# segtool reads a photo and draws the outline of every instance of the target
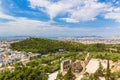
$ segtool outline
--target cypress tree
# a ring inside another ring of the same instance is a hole
[[[109,66],[110,68],[109,60],[108,58],[107,62],[107,66],[106,75],[106,80],[110,80],[110,71]]]

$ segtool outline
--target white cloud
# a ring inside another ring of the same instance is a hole
[[[7,19],[11,19],[13,20],[5,23],[0,23],[0,36],[22,36],[20,35],[28,36],[32,36],[51,37],[51,36],[53,37],[58,36],[56,37],[71,36],[76,36],[85,35],[89,35],[87,34],[94,35],[98,33],[96,32],[100,32],[95,30],[97,29],[91,28],[83,28],[85,27],[79,28],[75,27],[73,28],[65,26],[63,27],[59,25],[54,25],[50,23],[52,22],[44,22],[35,20],[31,20],[26,18],[22,18],[22,17],[17,18],[10,16],[5,18]],[[3,15],[8,16],[8,15],[2,13]]]
[[[9,19],[13,20],[17,18],[7,15],[4,13],[0,11],[0,18]]]
[[[46,12],[50,17],[52,19],[58,15],[58,14],[62,13],[66,13],[67,10],[72,6],[70,2],[69,4],[67,1],[67,4],[66,2],[66,0],[60,0],[60,1],[55,3],[51,2],[48,0],[29,0],[31,4],[30,6],[33,8],[37,8],[36,7],[43,11],[44,12]],[[66,3],[66,4],[65,4],[63,3]]]
[[[80,21],[70,18],[64,18],[60,19],[63,20],[67,22],[78,23]]]
[[[108,36],[112,35],[112,36],[120,34],[119,31],[120,31],[120,27],[116,27],[115,29],[115,27],[105,28],[98,28],[100,27],[93,28],[89,27],[91,28],[79,27],[73,27],[63,26],[65,27],[58,25],[54,25],[49,22],[43,22],[35,20],[31,20],[24,18],[19,18],[14,21],[12,21],[5,23],[0,23],[0,36],[22,36],[20,35],[29,36],[34,36],[49,37],[56,37],[54,36],[58,37],[71,36],[69,37],[74,36],[81,36],[88,35],[86,36],[95,35],[104,36]]]
[[[76,20],[78,22],[79,20],[79,22],[83,21],[94,20],[96,19],[96,15],[97,16],[101,13],[102,13],[103,10],[104,12],[104,8],[107,7],[104,3],[99,3],[95,0],[89,1],[91,0],[87,0],[82,2],[84,5],[85,6],[80,6],[78,5],[76,9],[74,9],[69,13],[71,13],[70,18]]]
[[[36,20],[31,20],[26,18],[20,17],[16,17],[10,16],[1,11],[0,12],[0,15],[1,13],[0,18],[10,19],[11,21],[5,23],[1,22],[0,23],[0,36],[22,36],[20,35],[29,36],[41,36],[43,37],[48,36],[46,37],[51,36],[70,36],[79,35],[80,33],[84,34],[84,31],[88,31],[87,29],[81,28],[75,28],[65,27],[67,26],[62,27],[58,25],[54,25],[50,23],[53,23],[53,21],[51,22],[52,21],[48,22],[44,22]]]
[[[89,35],[105,35],[103,36],[111,35],[115,35],[119,34],[120,29],[119,27],[115,29],[115,27],[109,28],[109,31],[108,28],[98,28],[96,25],[96,28],[75,27],[71,28],[72,27],[64,26],[65,27],[58,25],[53,24],[52,25],[53,21],[49,22],[44,22],[36,20],[31,20],[26,18],[20,17],[16,17],[10,16],[6,14],[0,8],[0,18],[2,18],[13,20],[5,23],[0,23],[0,36],[17,36],[21,35],[36,36],[72,36]],[[43,7],[42,10],[50,15],[51,19],[55,17],[59,14],[63,15],[67,13],[69,13],[69,16],[66,18],[62,18],[62,20],[64,20],[67,22],[78,22],[82,21],[93,20],[97,18],[95,17],[102,13],[102,11],[105,11],[104,17],[107,19],[113,19],[118,21],[120,20],[119,16],[120,10],[120,8],[110,7],[104,3],[100,3],[95,0],[61,0],[55,3],[51,2],[47,0],[28,0],[32,2],[31,3],[32,8],[40,7]],[[38,8],[40,9],[42,8]]]
[[[61,18],[61,20],[63,20],[67,22],[71,22],[76,23],[84,21],[95,20],[97,16],[102,16],[106,19],[112,19],[118,22],[120,22],[120,15],[119,17],[120,13],[120,5],[119,7],[120,1],[118,0],[112,0],[111,2],[101,3],[97,1],[99,0],[59,0],[56,2],[52,2],[49,0],[29,0],[32,8],[34,7],[35,9],[36,7],[48,14],[50,17],[52,19],[59,15],[69,15],[66,17]],[[115,5],[117,5],[117,6],[113,6]],[[114,5],[113,4],[114,2]]]
[[[94,20],[96,17],[97,16],[103,11],[104,11],[104,7],[105,8],[108,6],[104,3],[101,3],[96,0],[61,0],[57,2],[54,3],[48,0],[29,0],[31,4],[32,9],[34,6],[34,8],[36,7],[45,12],[49,15],[51,19],[52,19],[58,15],[60,14],[61,15],[67,14],[70,15],[66,18],[63,18],[63,20],[65,20],[67,22],[78,22],[83,21]]]
[[[118,22],[120,22],[120,7],[115,8],[117,7],[111,7],[110,10],[103,16],[107,19],[112,19]]]
[[[72,28],[65,26],[64,27],[57,25],[52,25],[51,23],[47,22],[43,22],[35,20],[31,20],[24,18],[19,18],[14,21],[12,21],[5,23],[0,23],[0,36],[18,36],[22,35],[29,36],[44,36],[42,37],[48,36],[46,37],[51,36],[59,36],[57,37],[62,36],[73,36],[82,34],[82,35],[86,34],[87,36],[87,33],[84,33],[84,31],[87,32],[91,31],[92,29],[87,30],[86,28]]]
[[[115,4],[120,5],[120,1],[118,0],[116,0]]]
[[[16,19],[16,18],[8,15],[4,13],[4,11],[1,6],[2,2],[2,0],[0,0],[0,18],[9,19],[13,20]]]

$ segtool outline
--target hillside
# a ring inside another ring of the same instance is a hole
[[[44,53],[55,52],[59,49],[64,49],[68,51],[76,51],[74,52],[79,51],[89,51],[102,52],[106,51],[106,49],[111,47],[115,48],[114,47],[113,45],[97,44],[91,44],[87,45],[79,43],[73,42],[67,42],[55,40],[50,39],[38,38],[30,38],[26,39],[22,41],[15,43],[11,44],[11,49],[21,51],[32,52],[46,54]],[[119,45],[118,48],[120,47]]]
[[[49,39],[37,38],[28,38],[28,39],[15,43],[11,44],[11,48],[14,50],[24,51],[29,52],[29,51],[32,52],[42,53],[55,52],[59,49],[64,49],[68,51],[74,51],[83,50],[84,46],[83,44],[80,44],[72,42],[66,42],[54,40]]]

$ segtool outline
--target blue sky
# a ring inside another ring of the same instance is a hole
[[[29,36],[48,37],[64,37],[83,36],[89,36],[93,35],[100,36],[120,36],[120,0],[0,0],[0,36]]]

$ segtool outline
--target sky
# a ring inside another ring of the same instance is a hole
[[[26,36],[45,37],[65,37],[84,36],[109,36],[120,36],[120,0],[0,0],[0,37],[11,36]]]

